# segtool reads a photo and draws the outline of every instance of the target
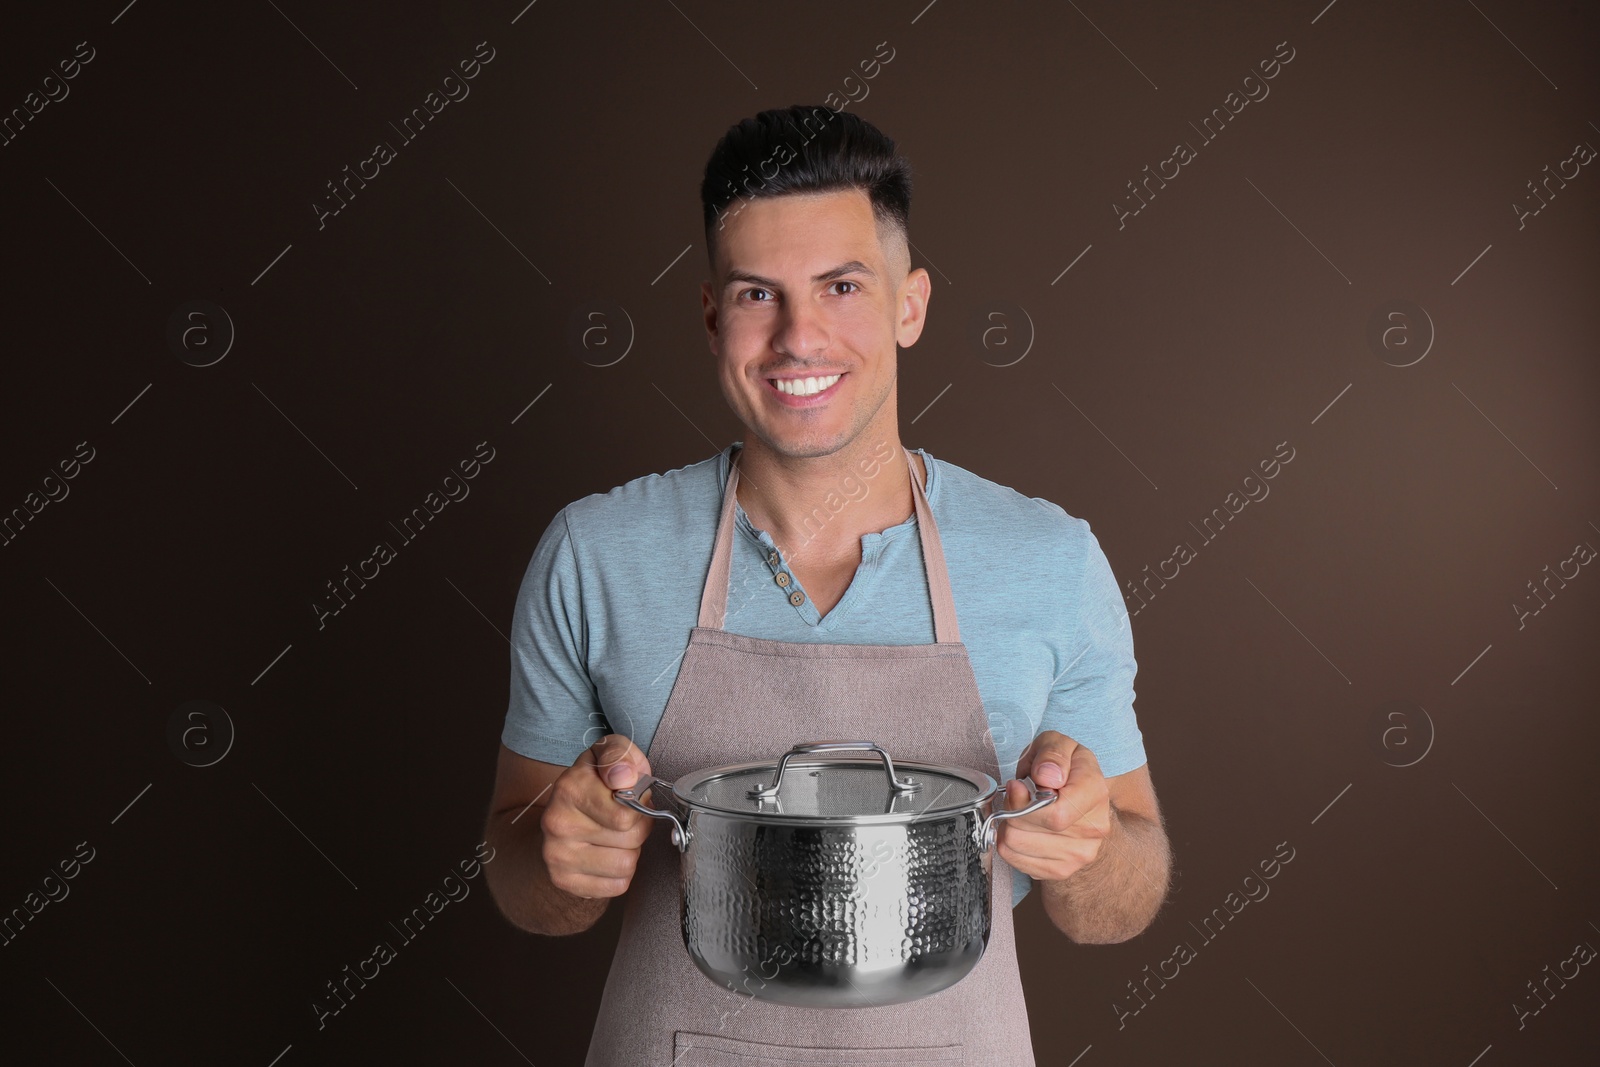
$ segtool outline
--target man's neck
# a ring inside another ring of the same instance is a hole
[[[791,459],[776,453],[758,439],[748,439],[740,450],[738,500],[753,525],[768,532],[788,560],[824,564],[859,556],[860,537],[906,522],[914,509],[907,467],[907,453],[895,433],[875,435],[868,432],[840,452],[824,457]],[[926,471],[920,457],[915,457],[919,479],[926,485]]]

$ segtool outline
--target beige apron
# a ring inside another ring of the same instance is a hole
[[[893,1064],[902,1067],[961,1064],[989,1067],[1034,1067],[1034,1057],[1015,951],[1009,865],[995,855],[991,875],[991,936],[980,964],[955,986],[907,1004],[819,1010],[771,1003],[725,988],[698,971],[685,948],[681,931],[680,853],[660,830],[645,843],[627,898],[621,935],[606,985],[585,1067],[708,1067]],[[647,756],[654,774],[668,782],[709,766],[776,758],[797,743],[844,738],[878,741],[897,758],[971,767],[1000,779],[998,760],[967,653],[959,638],[950,582],[935,522],[908,450],[906,455],[935,625],[935,644],[910,646],[795,643],[753,638],[725,632],[738,471],[734,455],[698,621]]]

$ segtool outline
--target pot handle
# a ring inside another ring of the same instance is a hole
[[[1029,776],[1018,780],[1025,784],[1030,793],[1031,802],[1022,808],[1014,810],[997,810],[992,812],[982,824],[981,836],[982,848],[986,851],[995,847],[996,831],[996,823],[1001,820],[1012,819],[1035,812],[1049,805],[1057,800],[1059,794],[1056,790],[1038,787]],[[998,803],[1004,803],[1004,793],[998,796]]]
[[[631,788],[612,790],[614,799],[628,807],[651,818],[667,821],[672,824],[671,841],[682,853],[687,850],[690,838],[690,832],[674,813],[646,805],[639,799],[642,794],[655,786],[668,787],[666,783],[650,774],[642,774]]]
[[[896,776],[891,756],[883,747],[871,741],[829,741],[796,745],[780,758],[773,784],[769,786],[759,786],[746,791],[751,799],[771,800],[778,797],[780,784],[790,759],[798,755],[837,751],[875,751],[881,758],[892,788],[897,793],[915,792],[921,788],[921,783],[901,779]]]

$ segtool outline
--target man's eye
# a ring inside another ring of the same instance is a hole
[[[859,291],[860,287],[858,284],[852,281],[842,280],[834,283],[837,286],[849,286],[853,287],[851,291]]]
[[[752,298],[754,294],[765,294],[770,295],[768,290],[757,288],[744,290],[741,296],[747,298]],[[762,300],[756,302],[766,302],[768,301]]]

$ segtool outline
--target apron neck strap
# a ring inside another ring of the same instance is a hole
[[[910,478],[917,526],[927,577],[937,643],[958,643],[960,639],[951,585],[941,541],[922,481],[917,477],[910,450],[902,448]],[[709,571],[702,595],[698,623],[698,627],[721,630],[725,622],[731,571],[732,540],[735,523],[736,490],[739,479],[737,453],[730,460],[730,467]]]

